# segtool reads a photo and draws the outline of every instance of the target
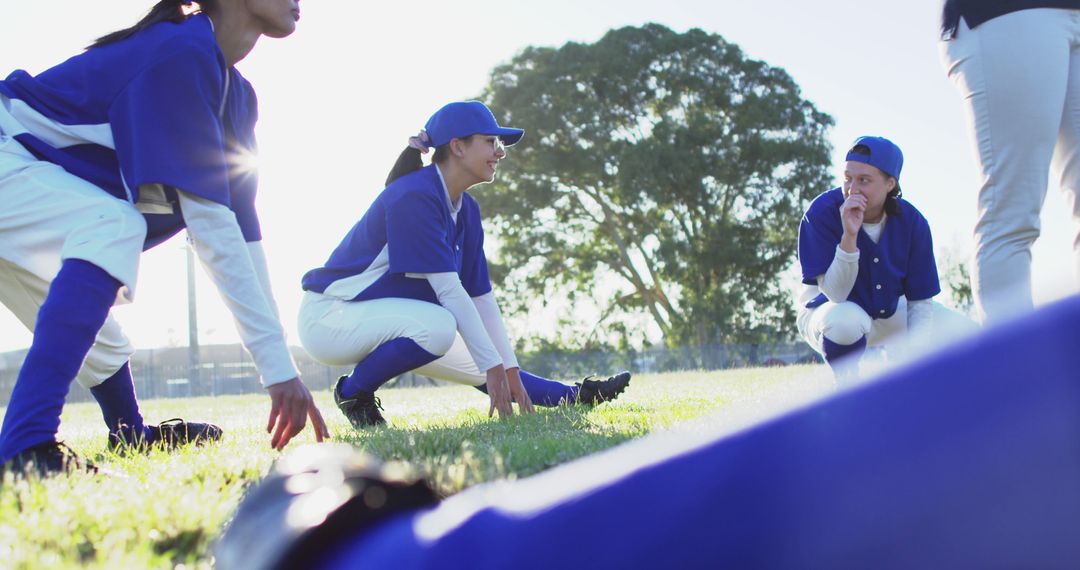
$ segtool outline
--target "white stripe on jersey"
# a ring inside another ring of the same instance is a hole
[[[9,99],[0,93],[0,129],[9,136],[25,133],[30,133],[55,148],[59,149],[82,144],[91,143],[116,150],[111,127],[108,123],[82,125],[66,125],[55,121],[43,115],[19,99]]]
[[[379,254],[364,271],[358,274],[335,281],[326,288],[323,294],[345,300],[351,300],[372,285],[389,270],[389,264],[388,245],[384,245]]]

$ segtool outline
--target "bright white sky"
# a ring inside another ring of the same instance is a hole
[[[786,69],[803,89],[803,95],[837,120],[831,140],[839,150],[860,134],[883,134],[898,143],[907,156],[901,180],[907,197],[928,216],[939,252],[970,253],[976,177],[959,98],[943,72],[936,43],[939,0],[772,0],[768,2],[721,0],[527,0],[389,3],[354,0],[303,0],[299,31],[287,40],[263,40],[239,67],[258,90],[260,101],[261,184],[259,206],[274,289],[287,331],[294,343],[301,274],[320,264],[381,189],[381,182],[406,141],[442,103],[478,95],[494,67],[528,45],[558,46],[568,41],[594,42],[611,28],[657,21],[681,32],[696,26],[738,44],[749,56]],[[0,75],[20,67],[35,74],[77,52],[96,37],[134,23],[153,1],[8,0],[0,43]],[[137,303],[114,310],[139,348],[187,343],[185,263],[181,240],[176,239],[143,256]],[[1071,229],[1059,192],[1051,187],[1043,217],[1044,233],[1035,250],[1036,295],[1041,302],[1063,296],[1075,287],[1068,260]],[[203,344],[237,342],[235,327],[212,286],[202,274],[198,285],[200,339]],[[26,347],[32,337],[5,309],[0,309],[0,352]]]

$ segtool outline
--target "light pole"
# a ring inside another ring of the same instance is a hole
[[[189,396],[193,387],[201,385],[200,370],[200,362],[197,317],[197,308],[195,282],[195,266],[194,245],[189,234],[185,240],[185,245],[187,272],[188,314],[189,333],[188,356],[188,376]]]

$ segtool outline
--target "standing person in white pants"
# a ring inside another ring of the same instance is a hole
[[[1047,189],[1049,172],[1053,169],[1076,223],[1080,223],[1080,104],[1080,0],[946,0],[943,11],[941,55],[946,70],[962,96],[980,173],[972,285],[977,308],[984,323],[1000,322],[1033,309],[1031,287],[1031,246],[1040,234],[1040,214]],[[1073,261],[1080,276],[1080,231],[1078,227]]]
[[[499,126],[490,110],[478,101],[448,103],[430,118],[420,136],[414,137],[392,170],[384,190],[322,266],[307,273],[301,282],[305,293],[299,315],[300,340],[312,357],[331,365],[355,365],[352,373],[339,379],[334,388],[335,402],[356,429],[385,423],[375,391],[386,381],[408,371],[475,386],[490,396],[489,416],[497,409],[501,418],[512,415],[512,401],[517,402],[521,413],[533,412],[533,405],[557,405],[561,403],[596,403],[615,398],[630,383],[627,371],[602,380],[587,379],[575,386],[544,379],[520,370],[492,290],[483,245],[484,238],[479,206],[466,190],[493,181],[499,161],[506,157],[506,147],[517,143],[525,131]],[[424,167],[420,154],[434,146],[432,164]]]
[[[859,360],[866,347],[899,341],[908,331],[918,339],[925,339],[931,329],[936,305],[931,299],[940,289],[929,224],[919,211],[902,196],[899,179],[904,159],[900,149],[887,138],[859,137],[846,154],[843,187],[830,190],[814,199],[804,216],[799,229],[799,258],[804,286],[799,295],[798,331],[811,347],[823,355],[842,385],[857,378]]]
[[[251,352],[271,400],[268,428],[274,448],[282,448],[312,420],[318,441],[328,436],[324,421],[292,362],[267,284],[255,198],[255,176],[236,167],[237,158],[254,151],[255,97],[253,89],[235,67],[263,36],[281,38],[291,35],[300,16],[298,0],[203,0],[195,6],[188,0],[159,0],[135,26],[102,37],[82,53],[35,76],[18,69],[0,83],[0,284],[0,299],[35,335],[18,377],[0,429],[0,462],[14,472],[58,473],[78,468],[96,470],[56,439],[65,395],[76,376],[88,382],[110,428],[110,444],[138,447],[220,438],[221,430],[209,424],[189,424],[177,430],[144,426],[126,361],[131,349],[108,313],[115,302],[133,300],[140,252],[185,227],[237,322],[245,347]]]

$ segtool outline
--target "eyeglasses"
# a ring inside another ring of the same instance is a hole
[[[494,136],[491,140],[492,147],[495,154],[499,154],[501,152],[506,155],[506,147],[500,137]]]

